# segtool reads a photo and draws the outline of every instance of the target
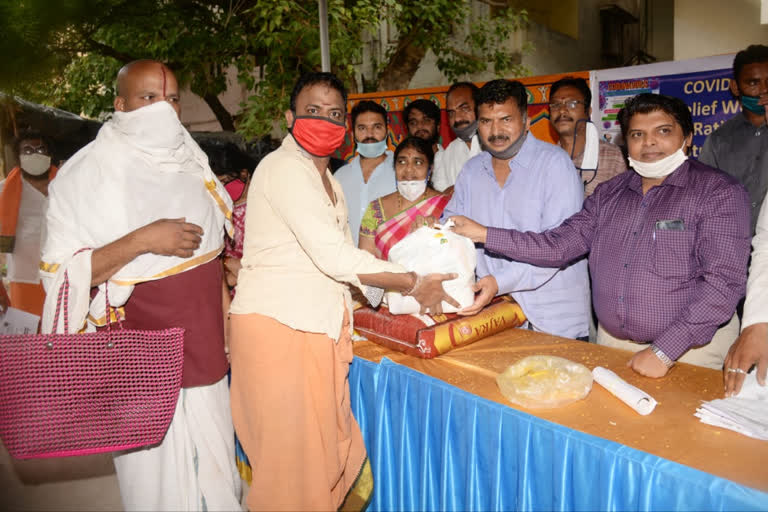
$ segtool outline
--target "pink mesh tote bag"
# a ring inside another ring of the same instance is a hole
[[[174,414],[181,384],[183,360],[184,329],[178,328],[150,331],[124,329],[118,317],[119,328],[111,323],[111,308],[107,297],[107,328],[95,333],[72,334],[0,335],[0,437],[12,456],[19,459],[74,456],[129,449],[159,443],[165,435]],[[68,333],[68,310],[69,280],[67,274],[59,291],[54,326],[58,326],[59,313],[63,308],[65,329]]]

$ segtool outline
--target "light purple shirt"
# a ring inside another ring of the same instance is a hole
[[[598,186],[594,193],[585,200],[583,209],[556,228],[541,234],[497,229],[488,229],[485,249],[519,260],[540,265],[556,265],[581,257],[588,252],[595,311],[602,326],[615,337],[653,344],[675,361],[689,349],[709,343],[719,325],[731,319],[745,290],[750,243],[750,206],[748,194],[735,178],[689,158],[659,186],[653,187],[643,197],[641,176],[630,170]]]
[[[490,153],[485,151],[467,161],[457,179],[453,196],[443,214],[443,219],[456,215],[463,215],[485,225],[529,231],[540,232],[560,225],[562,221],[581,209],[583,198],[583,185],[567,153],[558,146],[541,141],[529,133],[520,151],[509,163],[510,173],[502,188],[496,181]],[[572,338],[582,337],[588,335],[589,289],[586,260],[582,259],[561,269],[560,264],[537,266],[508,259],[478,248],[477,276],[481,278],[490,274],[497,280],[500,294],[510,294],[520,305],[535,330]]]

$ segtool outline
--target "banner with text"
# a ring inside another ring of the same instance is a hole
[[[592,118],[603,139],[622,145],[621,131],[617,118],[618,113],[628,98],[644,92],[658,93],[676,97],[685,101],[691,111],[694,124],[694,134],[691,156],[698,157],[706,137],[726,120],[741,111],[740,102],[732,96],[729,87],[732,74],[733,54],[681,61],[656,63],[642,66],[612,69],[592,72],[591,86],[593,93]]]

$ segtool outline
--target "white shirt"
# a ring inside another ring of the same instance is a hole
[[[763,201],[756,223],[756,233],[752,241],[753,249],[747,285],[747,290],[742,321],[742,331],[750,325],[768,322],[768,201]]]
[[[12,282],[35,284],[40,282],[39,268],[41,252],[41,236],[47,200],[46,196],[30,184],[22,177],[22,193],[18,217],[15,239],[14,252],[6,256],[8,280]],[[3,181],[0,185],[1,192],[5,182]]]
[[[363,174],[360,162],[361,157],[357,155],[350,162],[338,169],[334,176],[342,187],[348,211],[349,226],[356,247],[359,241],[359,231],[362,217],[367,207],[371,202],[396,191],[396,182],[393,161],[393,153],[387,149],[385,158],[374,170],[366,183],[363,179]]]
[[[481,152],[481,148],[476,134],[471,137],[470,147],[462,140],[459,138],[454,139],[444,151],[440,151],[436,156],[432,180],[433,185],[436,190],[441,192],[454,185],[457,177],[466,162],[471,158]]]

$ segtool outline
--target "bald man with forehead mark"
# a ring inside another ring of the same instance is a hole
[[[118,73],[117,84],[118,94],[114,101],[115,110],[121,112],[131,112],[164,100],[173,107],[179,117],[181,110],[179,102],[178,83],[172,71],[163,63],[153,60],[135,60],[123,66]],[[93,285],[103,282],[108,278],[105,274],[111,275],[126,263],[140,254],[144,249],[136,246],[134,242],[131,247],[123,247],[129,241],[124,237],[114,243],[95,251],[93,255]],[[181,256],[191,256],[193,250],[198,248],[202,229],[197,225],[185,222],[183,217],[178,219],[164,219],[143,228],[151,231],[155,224],[161,224],[165,229],[156,226],[156,236],[169,236],[178,241],[179,246],[173,249],[165,248],[166,252]]]
[[[181,111],[179,100],[180,100],[177,79],[171,70],[161,62],[150,60],[138,60],[127,64],[119,71],[117,81],[117,96],[114,101],[114,107],[116,111],[129,112],[160,101],[166,101],[171,105],[179,116]]]
[[[69,276],[71,306],[76,296],[84,307],[71,309],[69,327],[92,329],[103,324],[107,285],[110,305],[124,309],[124,328],[146,331],[180,327],[185,330],[181,384],[175,413],[163,440],[159,444],[113,454],[124,510],[240,510],[241,481],[235,463],[234,437],[227,384],[228,363],[223,328],[230,299],[218,257],[223,247],[225,231],[231,232],[231,199],[210,169],[207,158],[180,122],[179,87],[175,75],[162,63],[147,59],[126,64],[118,73],[114,115],[102,126],[95,140],[72,157],[61,170],[51,191],[41,274],[45,285],[55,296],[66,270]],[[61,329],[52,322],[55,303],[45,306],[43,321],[44,333]],[[89,294],[93,286],[98,290],[94,298]]]

